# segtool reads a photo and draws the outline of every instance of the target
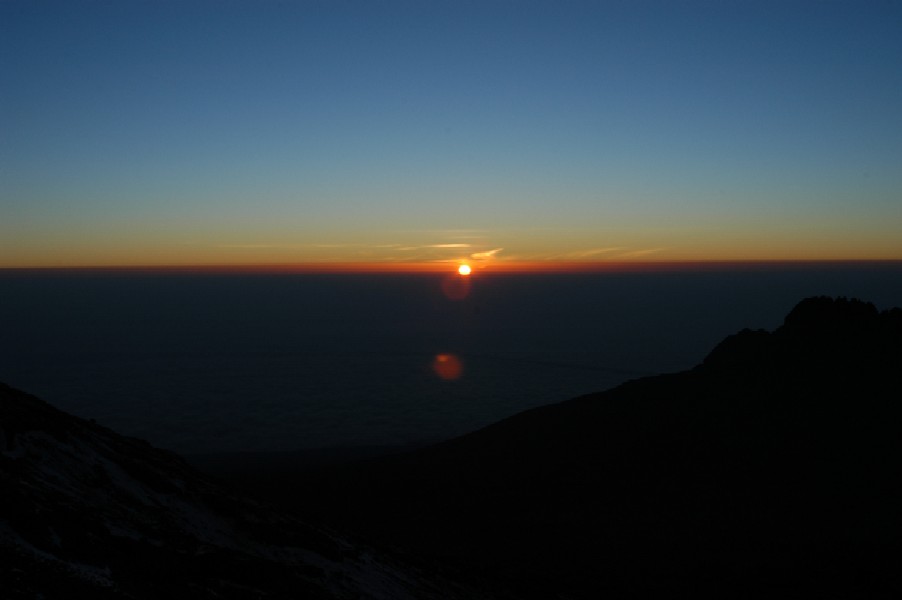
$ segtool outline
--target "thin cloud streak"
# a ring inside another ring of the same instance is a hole
[[[271,244],[221,244],[215,246],[216,248],[233,249],[263,249],[286,248],[290,246]]]
[[[634,258],[646,256],[664,251],[666,248],[652,248],[648,249],[643,249],[628,252],[617,255],[621,258]]]
[[[474,253],[470,255],[470,258],[476,260],[485,260],[494,258],[496,255],[504,250],[504,249],[500,247],[487,251]]]
[[[583,259],[606,254],[611,254],[623,249],[622,245],[615,247],[610,247],[598,248],[581,251],[572,252],[560,255],[561,258],[574,259]]]
[[[281,250],[296,253],[308,249],[311,255],[303,257],[302,262],[317,263],[359,262],[408,264],[447,264],[471,261],[482,268],[506,265],[527,261],[550,263],[557,261],[589,264],[623,260],[638,260],[665,251],[664,247],[644,247],[614,246],[590,247],[555,253],[526,253],[515,251],[512,255],[506,246],[493,247],[483,243],[448,242],[417,244],[389,243],[385,239],[374,243],[323,242],[300,243],[249,243],[217,244],[214,248],[227,249],[237,252],[260,253],[259,256]]]

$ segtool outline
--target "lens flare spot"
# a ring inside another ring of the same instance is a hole
[[[455,380],[461,377],[463,370],[463,366],[461,360],[453,354],[445,353],[436,355],[432,364],[433,371],[442,379],[448,381]]]
[[[470,275],[471,271],[471,267],[467,264],[463,264],[458,267],[458,273],[462,276],[466,276]]]

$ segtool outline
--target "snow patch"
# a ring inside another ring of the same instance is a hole
[[[108,566],[101,567],[70,561],[65,561],[52,554],[39,549],[30,544],[15,532],[6,521],[0,521],[0,546],[5,546],[12,549],[17,554],[30,556],[33,561],[53,564],[56,568],[60,568],[79,579],[96,586],[112,589],[117,587],[112,578],[112,572]]]

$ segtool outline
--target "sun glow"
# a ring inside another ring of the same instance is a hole
[[[462,276],[466,276],[470,275],[471,271],[471,267],[467,264],[463,264],[458,267],[458,273]]]

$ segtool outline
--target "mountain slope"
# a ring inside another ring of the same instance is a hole
[[[343,599],[348,598],[480,598],[479,593],[375,555],[333,534],[232,493],[198,473],[177,456],[62,412],[34,397],[0,384],[0,589],[4,598],[259,598]]]
[[[685,593],[752,597],[817,593],[824,597],[899,597],[902,586],[896,563],[902,551],[902,397],[902,310],[879,313],[872,305],[854,300],[814,298],[799,303],[776,332],[744,331],[722,342],[701,365],[690,371],[632,381],[610,391],[528,411],[461,438],[416,452],[298,476],[296,489],[318,490],[301,498],[285,486],[271,496],[296,503],[339,527],[502,582],[528,598],[595,598],[600,594]]]
[[[480,598],[489,595],[434,574],[461,573],[522,598],[587,598],[680,593],[714,597],[808,596],[897,598],[902,592],[897,559],[902,555],[902,393],[902,310],[879,312],[866,302],[813,297],[795,307],[775,332],[745,330],[725,340],[694,370],[632,381],[617,388],[521,413],[477,432],[426,449],[322,470],[273,471],[241,480],[258,497],[285,504],[282,512],[223,489],[171,454],[61,412],[31,396],[0,385],[0,587],[5,598],[88,596],[98,598]],[[331,532],[342,530],[405,559],[385,558]]]

